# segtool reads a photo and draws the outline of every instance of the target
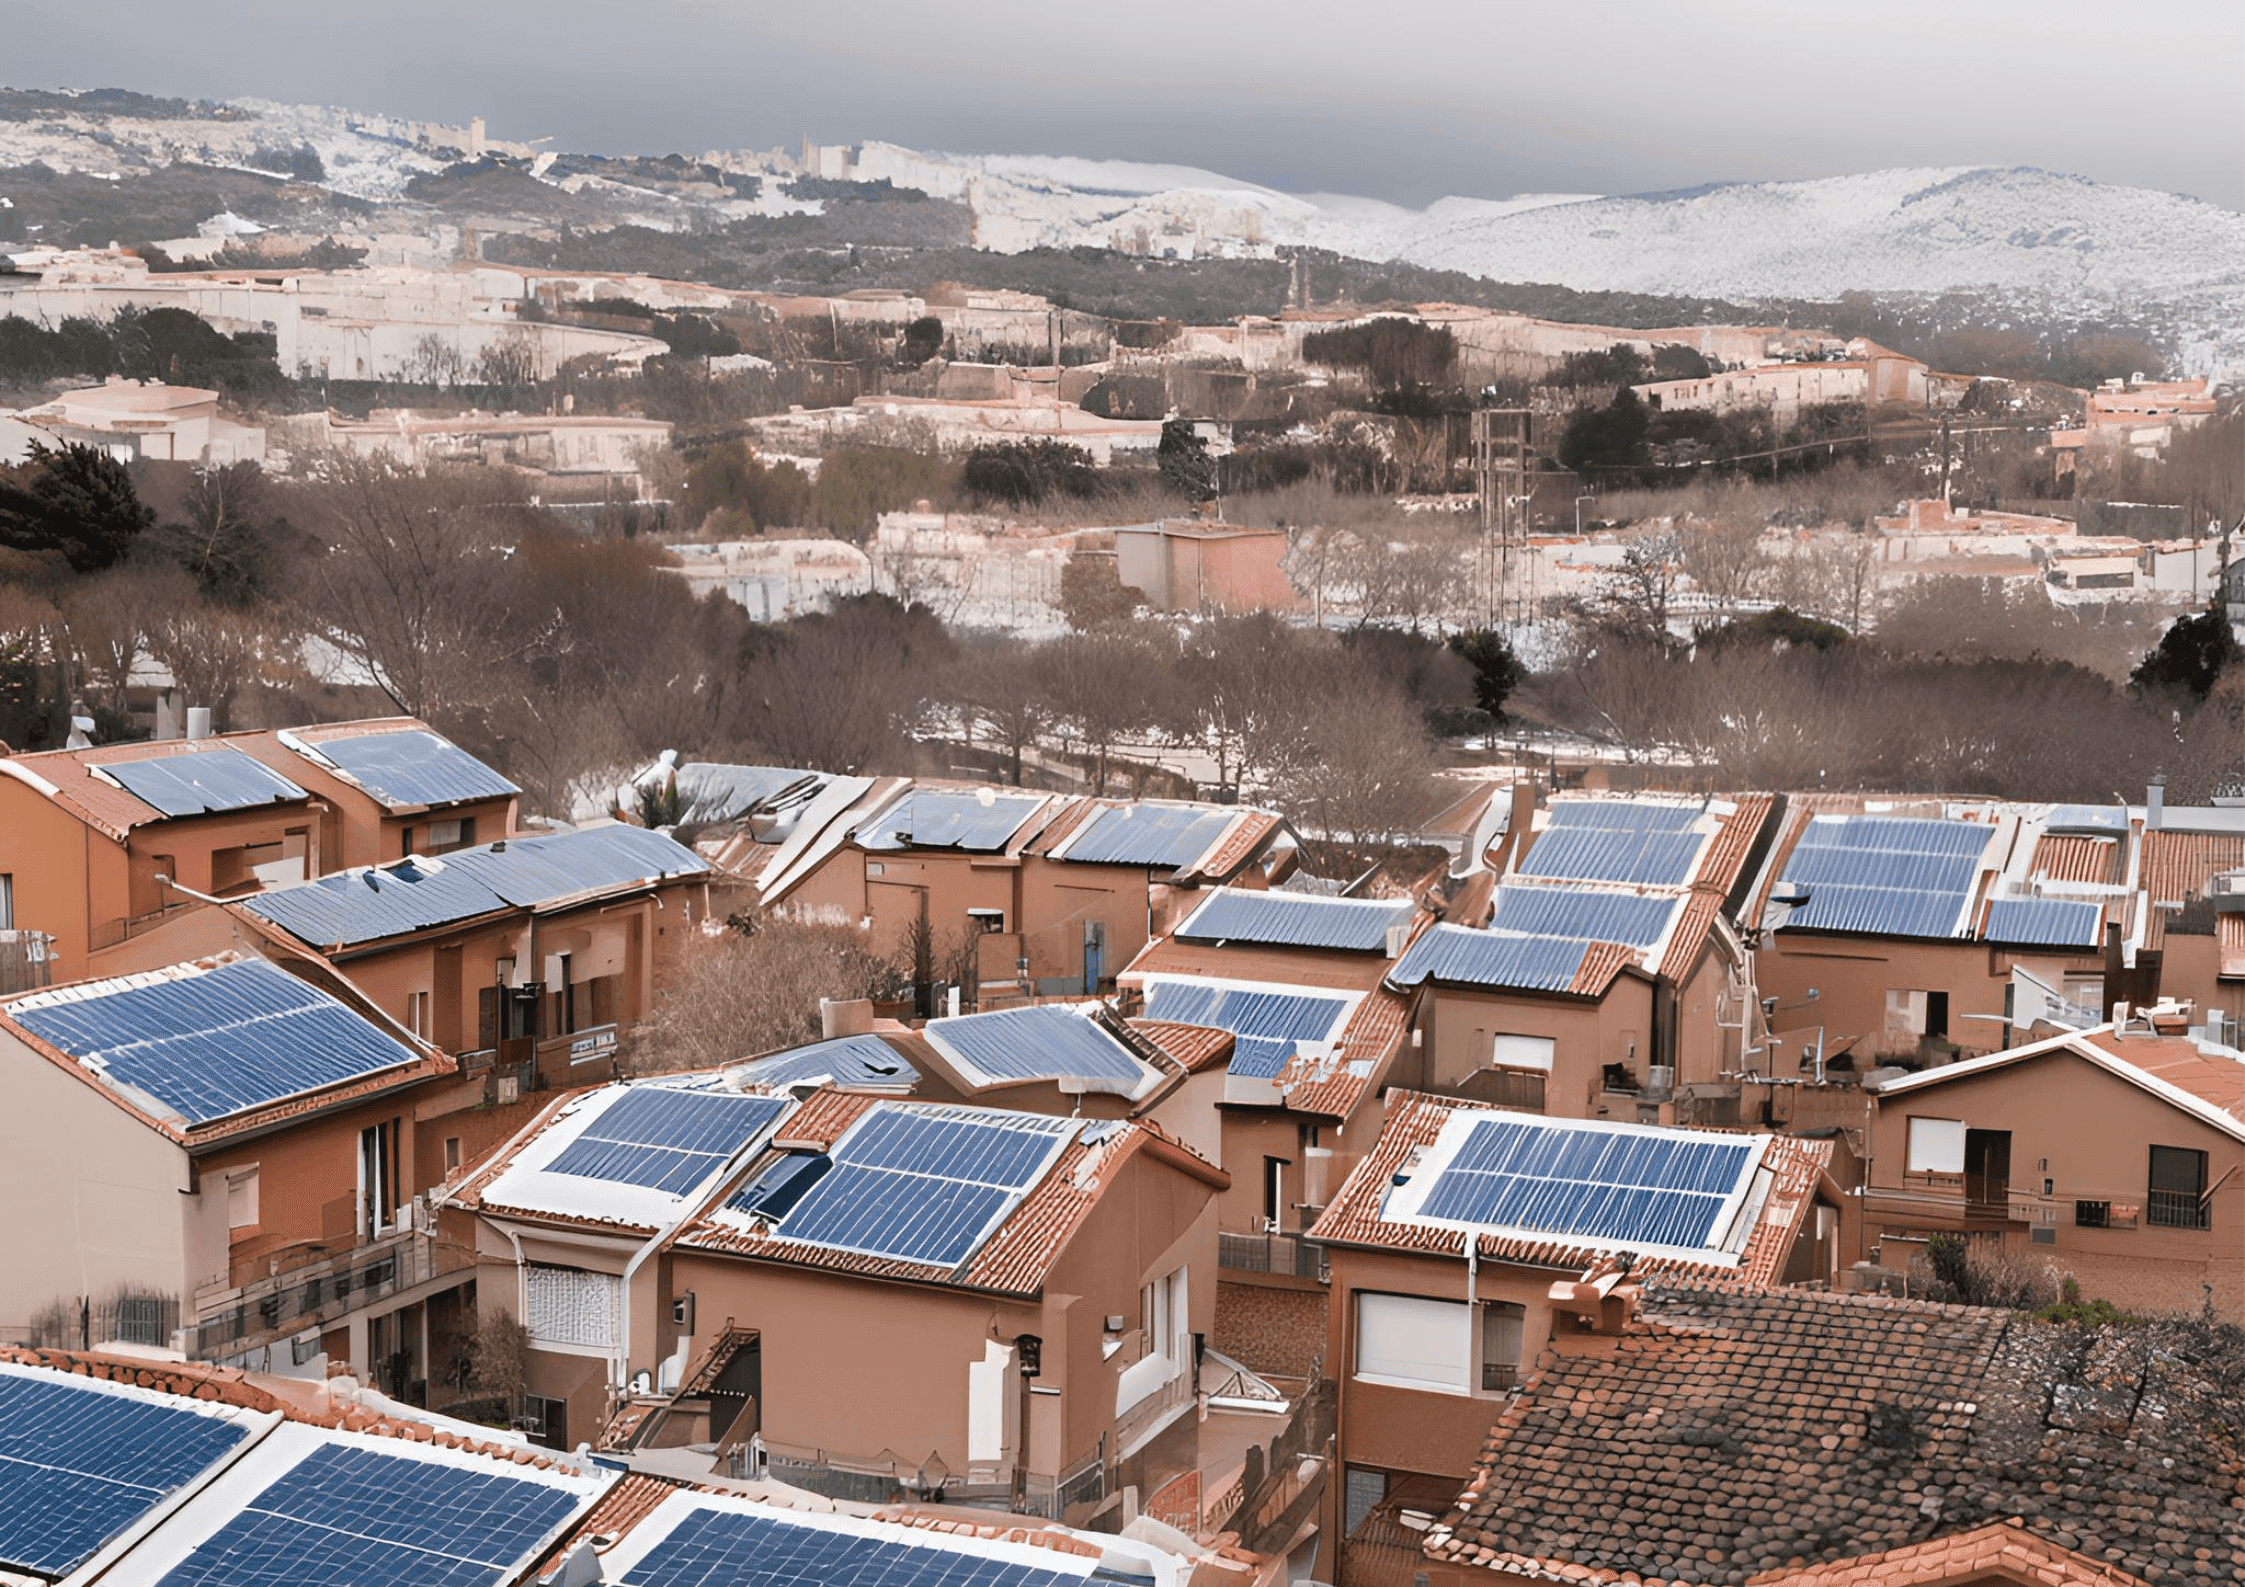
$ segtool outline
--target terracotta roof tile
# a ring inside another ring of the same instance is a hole
[[[1276,1080],[1287,1109],[1347,1122],[1366,1095],[1380,1084],[1402,1042],[1408,1024],[1409,998],[1384,987],[1361,1000],[1337,1039],[1335,1053],[1329,1058],[1311,1058],[1298,1052]]]
[[[1214,1028],[1160,1020],[1133,1018],[1126,1023],[1153,1042],[1166,1054],[1190,1074],[1225,1066],[1229,1062],[1235,1044],[1232,1033]]]
[[[1782,1567],[1751,1579],[1752,1587],[1941,1587],[1985,1575],[2058,1587],[2147,1587],[2142,1578],[2091,1558],[2053,1540],[2034,1535],[2016,1518],[1969,1531],[1868,1555],[1802,1568]]]
[[[2163,947],[2166,926],[2175,907],[2203,897],[2212,879],[2226,870],[2245,868],[2245,835],[2198,833],[2160,829],[2143,834],[2140,885],[2147,904],[2143,948],[2157,950]]]
[[[2030,873],[2050,881],[2086,884],[2115,884],[2124,879],[2120,872],[2124,850],[2118,839],[2064,834],[2045,834],[2039,839],[2030,866]]]
[[[1246,811],[1245,816],[1216,848],[1197,868],[1197,875],[1218,882],[1226,881],[1245,865],[1284,824],[1283,818],[1271,812]]]
[[[1738,883],[1742,871],[1769,821],[1777,799],[1773,794],[1739,794],[1734,800],[1735,809],[1724,817],[1693,878],[1693,889],[1708,891],[1719,897],[1727,896]]]

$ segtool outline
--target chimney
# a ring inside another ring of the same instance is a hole
[[[830,1039],[846,1036],[870,1034],[873,1027],[873,1005],[867,999],[843,1000],[820,998],[821,1038]]]
[[[1533,830],[1533,818],[1539,804],[1538,789],[1532,777],[1524,776],[1515,780],[1511,792],[1511,808],[1504,847],[1507,855],[1506,871],[1516,870]]]
[[[2160,830],[2163,824],[2164,789],[2166,780],[2162,773],[2152,777],[2147,785],[2146,800],[2145,830],[2150,831]]]
[[[190,742],[197,742],[211,737],[211,709],[207,707],[189,707],[186,712],[186,739]]]

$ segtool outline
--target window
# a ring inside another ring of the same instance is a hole
[[[992,934],[1002,933],[1005,928],[1005,916],[1003,910],[983,909],[968,909],[967,915],[971,933]]]
[[[1492,1039],[1491,1066],[1501,1068],[1539,1071],[1548,1074],[1553,1068],[1555,1044],[1552,1038],[1498,1033]]]
[[[457,1175],[461,1170],[463,1159],[461,1138],[457,1136],[445,1137],[444,1146],[444,1165],[447,1178]]]
[[[1962,1174],[1964,1170],[1966,1128],[1962,1121],[1913,1117],[1908,1120],[1908,1151],[1906,1171],[1912,1173]]]
[[[1142,1320],[1146,1355],[1174,1362],[1182,1361],[1192,1348],[1183,1336],[1190,1326],[1187,1298],[1187,1272],[1180,1268],[1141,1288]]]
[[[475,842],[474,818],[456,818],[429,822],[425,830],[425,840],[422,853],[433,856],[471,845]]]
[[[556,1035],[576,1032],[576,988],[572,978],[572,954],[563,954],[548,956],[549,975],[553,983],[553,1029]]]
[[[1264,1160],[1264,1186],[1263,1217],[1272,1228],[1282,1225],[1285,1208],[1284,1179],[1289,1160],[1266,1156]]]
[[[2193,1229],[2210,1228],[2209,1209],[2206,1202],[2207,1154],[2203,1151],[2155,1145],[2150,1148],[2150,1180],[2146,1221],[2153,1226]]]
[[[14,930],[13,873],[0,873],[0,930]]]
[[[1354,1376],[1395,1386],[1457,1394],[1468,1392],[1468,1361],[1471,1348],[1469,1309],[1464,1303],[1360,1292],[1356,1297],[1357,1329]]]
[[[429,1036],[429,1004],[430,994],[425,990],[408,993],[406,1025],[413,1034],[425,1038]]]
[[[361,1130],[359,1162],[359,1230],[362,1238],[374,1239],[388,1232],[395,1226],[396,1204],[396,1144],[397,1128],[394,1120]]]
[[[606,1350],[614,1347],[620,1330],[622,1287],[619,1276],[532,1262],[525,1266],[525,1322],[533,1341],[537,1344]]]
[[[1349,1466],[1346,1472],[1345,1487],[1344,1536],[1354,1533],[1366,1518],[1386,1497],[1387,1477],[1385,1472]]]
[[[260,1222],[259,1201],[259,1173],[256,1164],[244,1168],[227,1172],[225,1178],[229,1230],[237,1230],[256,1226]]]
[[[1482,1305],[1481,1356],[1481,1389],[1496,1390],[1509,1388],[1519,1383],[1525,1319],[1525,1308],[1519,1304],[1493,1302]]]

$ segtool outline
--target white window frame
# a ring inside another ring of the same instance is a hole
[[[14,873],[0,872],[0,930],[14,930],[14,908],[13,895]]]
[[[258,1227],[260,1223],[259,1168],[256,1163],[226,1171],[224,1175],[229,1232]]]
[[[1911,1115],[1907,1120],[1906,1172],[1959,1175],[1964,1172],[1966,1128],[1964,1121]]]
[[[527,1262],[522,1265],[522,1319],[536,1347],[566,1353],[609,1357],[620,1343],[623,1299],[622,1279],[617,1275],[557,1264]],[[586,1316],[598,1312],[598,1327],[585,1327]]]
[[[1352,1376],[1358,1381],[1425,1392],[1470,1396],[1478,1376],[1479,1346],[1474,1311],[1466,1302],[1372,1292],[1356,1292]]]
[[[1532,1035],[1499,1032],[1492,1036],[1490,1063],[1492,1067],[1514,1070],[1537,1071],[1549,1075],[1554,1069],[1555,1042],[1553,1038]]]

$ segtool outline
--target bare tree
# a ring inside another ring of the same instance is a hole
[[[1771,561],[1762,546],[1763,526],[1744,515],[1692,520],[1680,530],[1678,552],[1682,569],[1700,592],[1727,604],[1760,596],[1771,579]]]
[[[59,602],[65,644],[72,663],[76,690],[90,701],[120,713],[126,709],[126,690],[134,665],[148,646],[150,636],[167,612],[200,600],[191,581],[178,570],[127,565],[86,577],[64,591]]]
[[[1667,637],[1670,609],[1681,569],[1681,538],[1673,529],[1640,536],[1626,543],[1619,566],[1605,579],[1598,603],[1607,620],[1616,626],[1663,640]]]
[[[229,725],[231,706],[242,687],[261,677],[280,682],[295,671],[283,626],[274,620],[275,614],[241,612],[199,601],[181,604],[161,614],[146,639],[151,655],[169,671],[185,703],[212,709],[214,726],[222,730]]]
[[[1023,783],[1025,753],[1044,736],[1056,717],[1043,662],[1043,647],[1026,647],[1008,639],[985,644],[963,654],[952,670],[943,691],[958,710],[972,740],[977,725],[1008,754],[1010,781],[1017,786]]]
[[[1405,837],[1429,814],[1436,761],[1419,712],[1393,683],[1355,667],[1331,667],[1306,724],[1307,752],[1285,786],[1283,797],[1294,819],[1336,841],[1360,845],[1382,844]]]
[[[675,978],[627,1058],[629,1068],[642,1073],[707,1068],[818,1039],[820,998],[843,1000],[888,994],[897,986],[898,970],[874,953],[868,936],[856,928],[803,923],[776,916],[761,916],[748,933],[730,930],[715,936],[686,937]]]
[[[1056,718],[1092,762],[1092,792],[1106,792],[1111,751],[1120,738],[1151,726],[1156,712],[1152,681],[1167,663],[1146,633],[1126,627],[1110,627],[1091,634],[1073,635],[1043,647],[1038,658],[1049,702]]]

